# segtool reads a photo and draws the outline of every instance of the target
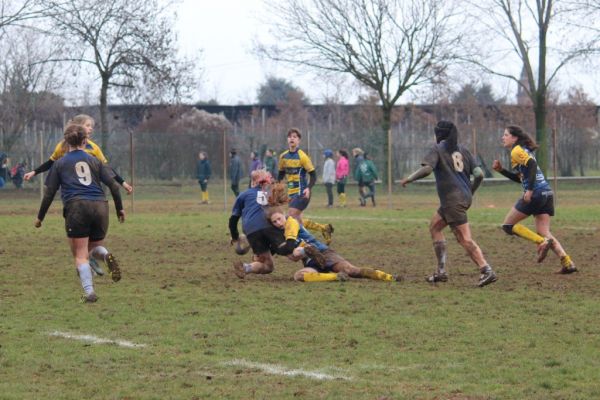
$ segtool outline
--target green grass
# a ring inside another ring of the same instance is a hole
[[[171,188],[144,186],[137,191],[135,210],[121,226],[112,215],[107,245],[120,259],[124,279],[115,285],[108,277],[94,279],[99,302],[88,306],[78,302],[81,290],[67,246],[59,201],[55,202],[41,230],[32,228],[40,196],[33,192],[0,191],[0,377],[0,399],[286,399],[591,399],[600,397],[600,323],[597,261],[600,223],[598,191],[564,183],[559,191],[557,212],[552,229],[582,271],[574,276],[554,275],[559,263],[553,255],[541,266],[535,263],[535,246],[505,235],[497,228],[520,192],[517,185],[483,187],[470,214],[474,237],[498,273],[500,281],[483,289],[476,289],[477,270],[448,232],[450,282],[430,287],[423,278],[432,271],[435,261],[428,233],[428,221],[438,204],[433,186],[415,186],[395,191],[391,210],[381,195],[378,208],[356,206],[354,187],[349,188],[349,209],[326,209],[324,194],[319,187],[307,214],[335,225],[334,248],[358,266],[373,266],[405,276],[402,283],[353,280],[343,283],[303,284],[290,280],[299,265],[277,257],[274,274],[237,279],[232,272],[231,263],[238,258],[228,244],[227,218],[216,187],[211,187],[213,205],[200,206],[196,187]],[[146,344],[142,349],[79,341],[50,335],[54,331]],[[337,376],[332,380],[319,380],[304,376],[283,376],[266,371],[258,364]]]

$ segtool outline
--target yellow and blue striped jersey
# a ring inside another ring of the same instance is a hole
[[[87,143],[84,150],[85,152],[101,161],[103,164],[107,164],[108,162],[99,146],[89,139],[87,139]],[[60,141],[56,146],[54,151],[50,157],[50,160],[56,161],[64,156],[68,150],[68,146],[63,145],[64,141]]]
[[[288,197],[293,198],[302,195],[302,193],[307,186],[307,173],[313,172],[315,169],[309,156],[301,150],[299,148],[296,152],[291,152],[288,150],[281,154],[279,161],[279,171],[285,171],[288,191]]]
[[[523,188],[527,190],[529,183],[529,168],[527,164],[530,159],[536,160],[535,159],[533,152],[527,148],[520,145],[515,145],[511,151],[511,167],[520,174]],[[535,182],[533,186],[533,190],[550,190],[550,184],[546,181],[541,169],[537,166]]]

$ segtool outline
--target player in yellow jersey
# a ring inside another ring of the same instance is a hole
[[[331,243],[331,236],[334,231],[332,224],[321,224],[307,219],[303,220],[302,213],[308,206],[311,196],[311,191],[317,179],[315,169],[309,156],[299,148],[301,140],[301,134],[298,128],[290,128],[287,134],[288,150],[280,154],[279,163],[279,172],[277,180],[281,181],[286,177],[288,192],[288,197],[290,198],[289,209],[289,215],[295,218],[301,224],[308,229],[321,232],[327,244]]]
[[[566,274],[577,272],[577,268],[558,240],[550,231],[550,219],[554,214],[553,191],[538,166],[533,152],[538,147],[534,140],[518,126],[507,126],[501,138],[503,147],[511,150],[511,167],[516,172],[511,172],[504,169],[500,161],[494,160],[493,169],[515,182],[521,183],[524,191],[523,195],[505,217],[502,227],[507,234],[518,236],[537,244],[538,262],[543,262],[550,249],[560,258],[561,268],[557,273]],[[523,225],[519,223],[530,215],[534,216],[537,234]]]
[[[272,207],[267,212],[267,218],[273,226],[284,231],[285,240],[279,247],[288,247],[291,253],[290,258],[295,261],[303,260],[304,267],[294,274],[294,280],[306,282],[345,280],[349,277],[358,278],[365,278],[386,281],[400,281],[399,277],[371,268],[360,268],[353,265],[332,249],[317,240],[291,216],[286,217],[280,207]],[[278,251],[278,254],[286,254],[287,252]]]

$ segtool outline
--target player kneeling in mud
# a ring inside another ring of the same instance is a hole
[[[241,255],[246,253],[240,242],[240,237],[237,226],[240,218],[242,219],[242,229],[254,254],[252,262],[246,263],[239,260],[234,262],[234,272],[241,280],[249,273],[260,274],[270,274],[274,269],[274,262],[271,254],[290,255],[294,249],[283,246],[285,239],[281,230],[276,228],[269,223],[265,215],[265,208],[268,204],[269,190],[272,180],[271,174],[263,170],[254,170],[251,175],[251,187],[239,195],[236,199],[229,222],[229,228],[231,236],[231,244],[236,246],[236,253]],[[303,251],[324,266],[323,256],[319,254],[318,250],[311,246],[307,246]]]
[[[294,261],[302,260],[304,267],[294,274],[294,280],[308,282],[346,280],[350,277],[388,281],[401,280],[397,277],[374,268],[358,268],[346,260],[335,251],[317,240],[293,217],[286,217],[281,207],[273,207],[266,211],[269,222],[276,228],[283,232],[286,240],[279,246],[278,255],[283,247],[293,251],[288,257]],[[317,257],[313,257],[306,250],[310,245],[320,251]],[[319,260],[319,256],[323,256],[324,260]]]

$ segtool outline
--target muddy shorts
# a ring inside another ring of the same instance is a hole
[[[294,208],[302,211],[306,209],[308,206],[311,198],[307,198],[301,195],[299,195],[292,198],[289,203],[289,208]]]
[[[449,207],[440,207],[437,211],[444,221],[452,228],[462,225],[468,222],[467,211],[470,207],[470,205],[461,204],[457,204]]]
[[[322,253],[325,258],[326,262],[326,266],[322,269],[315,261],[311,259],[303,259],[303,263],[305,267],[308,267],[316,270],[320,273],[325,273],[332,272],[335,265],[344,262],[348,262],[344,258],[332,249],[328,248],[327,250],[322,251]]]
[[[68,238],[80,238],[89,237],[89,241],[99,241],[104,239],[107,233],[109,224],[108,211],[108,202],[105,200],[71,200],[65,206],[63,210],[63,215],[65,219],[65,227]]]

